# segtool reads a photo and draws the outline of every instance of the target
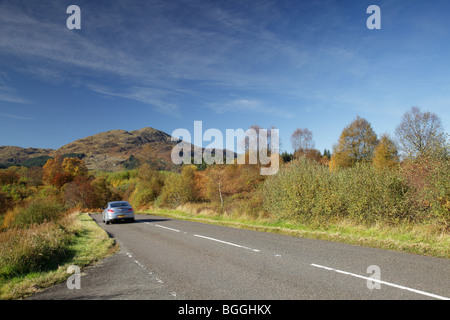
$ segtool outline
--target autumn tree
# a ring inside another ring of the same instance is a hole
[[[113,196],[113,192],[111,190],[110,185],[109,185],[106,177],[104,176],[100,176],[93,179],[90,183],[94,190],[95,198],[93,201],[93,205],[96,207],[102,207],[106,205],[108,201],[112,201]],[[119,200],[121,199],[116,199]]]
[[[435,114],[430,112],[421,112],[419,108],[413,106],[409,111],[405,113],[400,124],[399,125],[396,130],[396,135],[401,151],[407,156],[405,157],[414,158],[420,156],[442,155],[448,152],[448,148],[445,143],[447,139],[439,117]]]
[[[291,141],[292,147],[294,150],[294,157],[298,159],[301,155],[305,155],[313,149],[315,145],[315,143],[313,140],[313,135],[311,131],[309,129],[305,128],[299,128],[295,130],[291,136]]]
[[[164,186],[162,189],[160,198],[162,205],[167,206],[174,208],[191,200],[192,198],[192,191],[191,186],[186,184],[186,175],[176,173],[172,173],[166,176]]]
[[[97,200],[96,196],[95,189],[90,182],[90,178],[85,176],[77,176],[73,181],[66,184],[62,187],[64,197],[64,201],[67,205],[71,207],[88,208],[94,208],[97,204]]]
[[[379,170],[390,169],[395,168],[399,163],[398,151],[395,142],[386,134],[382,135],[379,143],[375,149],[374,154],[373,160],[372,162],[375,168]]]
[[[206,192],[207,198],[212,202],[220,202],[220,208],[223,209],[224,199],[224,176],[225,165],[216,165],[210,167],[207,169]]]
[[[57,173],[61,173],[63,172],[62,168],[62,164],[63,160],[62,156],[58,155],[53,159],[48,159],[46,163],[43,167],[43,176],[42,178],[44,183],[48,185],[52,184],[53,181]]]
[[[134,191],[132,195],[132,200],[134,204],[138,206],[145,205],[156,199],[160,194],[164,185],[164,178],[161,173],[154,168],[150,163],[146,162],[140,166],[138,170],[137,183]]]
[[[197,166],[195,165],[184,165],[181,174],[183,182],[185,186],[188,190],[187,194],[188,196],[188,200],[190,201],[194,200],[195,192],[194,190],[195,186],[195,179],[197,170]]]
[[[358,116],[351,124],[344,128],[337,143],[334,147],[334,151],[331,158],[330,167],[333,166],[333,170],[342,167],[348,167],[353,165],[358,162],[368,162],[372,161],[375,149],[378,143],[377,137],[369,122],[366,120]]]
[[[25,175],[27,180],[27,184],[31,186],[37,187],[43,184],[42,178],[43,176],[43,169],[40,167],[33,167],[29,168]]]
[[[59,188],[62,188],[65,184],[70,182],[73,181],[73,177],[69,174],[63,171],[56,173],[51,181],[51,184]]]
[[[44,183],[48,185],[52,185],[56,186],[60,188],[65,184],[74,180],[74,178],[81,176],[82,177],[86,177],[88,174],[88,170],[83,160],[76,158],[64,158],[59,155],[52,159],[48,159],[42,170],[42,179]]]
[[[78,176],[87,176],[88,174],[88,170],[86,166],[84,161],[78,158],[64,158],[63,162],[61,166],[64,172],[68,174],[74,178]]]
[[[3,185],[14,184],[18,183],[20,179],[20,175],[16,172],[10,169],[9,170],[2,172],[0,172],[0,185]]]

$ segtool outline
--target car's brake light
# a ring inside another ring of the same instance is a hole
[[[134,210],[131,208],[128,209],[129,213],[130,212]]]
[[[114,210],[110,209],[108,209],[108,213],[114,213]]]

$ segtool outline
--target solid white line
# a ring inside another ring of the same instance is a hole
[[[177,232],[180,232],[180,230],[175,229],[160,225],[156,224],[155,225],[155,226],[169,230]]]
[[[415,289],[403,286],[388,282],[368,277],[363,276],[356,274],[340,270],[328,267],[315,264],[311,264],[311,266],[312,266],[343,274],[375,282],[397,288],[409,291],[434,298],[444,300],[450,300],[450,298],[445,297],[430,293]]]
[[[194,236],[210,240],[226,244],[237,247],[249,250],[256,252],[260,252],[260,250],[256,249],[254,249],[247,247],[236,244],[221,240],[204,236],[200,235],[194,234]]]

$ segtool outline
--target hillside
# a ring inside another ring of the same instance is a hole
[[[153,160],[156,166],[166,169],[170,169],[171,163],[170,157],[173,146],[178,143],[171,141],[171,136],[161,131],[148,127],[138,130],[131,131],[119,130],[113,130],[96,134],[88,137],[77,140],[51,152],[51,156],[55,156],[58,153],[62,154],[75,153],[82,153],[86,155],[83,159],[90,170],[91,169],[117,171],[123,168],[122,164],[132,156],[135,157],[142,157]]]
[[[30,159],[39,157],[44,156],[48,156],[53,149],[27,148],[23,148],[15,146],[0,146],[0,167],[2,165],[7,166],[20,164]]]
[[[148,127],[142,129],[130,131],[120,130],[113,130],[96,134],[74,141],[55,150],[49,149],[26,148],[14,147],[0,147],[0,165],[20,164],[30,159],[41,156],[49,156],[54,157],[58,154],[64,155],[69,154],[84,154],[83,159],[89,169],[96,170],[119,171],[124,168],[124,164],[131,158],[140,158],[146,161],[150,161],[153,166],[158,169],[172,170],[178,168],[171,162],[171,149],[179,143],[176,141],[171,141],[171,136],[164,132]]]

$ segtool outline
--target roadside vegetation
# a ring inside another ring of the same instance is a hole
[[[291,141],[294,152],[280,154],[280,171],[272,176],[260,176],[260,164],[205,165],[184,165],[172,172],[159,170],[155,159],[137,158],[126,162],[127,171],[115,172],[88,171],[81,156],[61,156],[45,159],[45,164],[36,166],[14,166],[0,170],[0,298],[15,298],[64,278],[66,263],[83,266],[104,256],[114,247],[104,232],[86,215],[77,212],[99,212],[108,201],[127,200],[140,212],[312,238],[323,239],[450,258],[450,154],[449,139],[436,115],[413,108],[404,115],[394,137],[384,134],[378,137],[367,120],[357,116],[342,132],[332,150],[320,151],[314,148],[313,134],[305,127],[294,131]]]
[[[96,190],[103,198],[103,191],[100,183],[88,175],[88,171],[81,160],[77,158],[62,158],[50,159],[44,167],[12,167],[0,171],[0,226],[0,299],[17,299],[64,280],[69,276],[66,271],[69,265],[76,265],[82,268],[103,258],[115,250],[114,241],[85,213],[81,215],[78,199],[100,203],[103,199],[98,198],[90,190]]]
[[[87,213],[82,214],[76,211],[67,213],[61,211],[57,217],[27,226],[7,229],[0,233],[0,299],[18,299],[34,293],[41,289],[66,280],[71,275],[66,272],[69,265],[76,265],[82,268],[95,262],[115,252],[116,248],[114,241],[91,219]]]

